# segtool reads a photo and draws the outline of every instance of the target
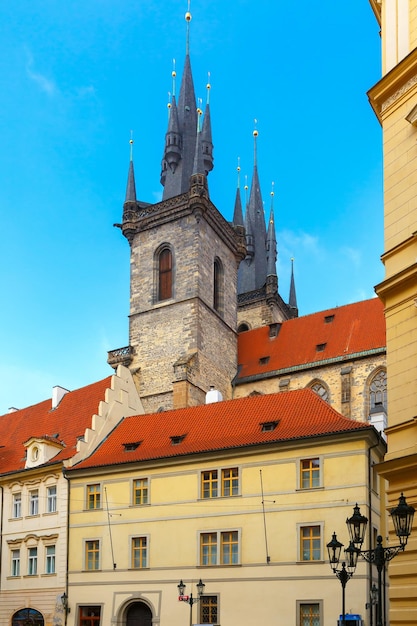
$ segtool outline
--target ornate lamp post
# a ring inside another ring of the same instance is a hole
[[[184,594],[186,586],[181,579],[180,583],[177,585],[179,592],[179,601],[187,602],[190,606],[190,620],[189,624],[192,626],[192,609],[193,605],[199,601],[204,591],[205,584],[200,579],[197,585],[198,597],[193,597],[192,592],[189,596]]]
[[[342,584],[342,606],[343,626],[345,626],[345,589],[347,581],[352,577],[356,568],[357,561],[359,554],[368,562],[373,563],[377,566],[378,578],[377,600],[376,604],[377,614],[377,626],[383,626],[382,615],[382,574],[387,563],[401,551],[405,549],[411,530],[415,510],[413,506],[407,504],[405,497],[401,494],[398,505],[390,511],[396,535],[400,541],[400,545],[391,547],[382,547],[382,536],[377,536],[377,545],[374,549],[366,550],[361,549],[365,534],[368,519],[360,513],[360,509],[357,504],[354,508],[353,515],[346,520],[350,538],[350,545],[345,551],[347,561],[342,563],[342,568],[338,569],[342,544],[338,541],[335,532],[331,541],[327,545],[330,564],[334,572]]]
[[[376,564],[378,575],[378,589],[377,612],[377,626],[383,626],[382,612],[383,602],[383,594],[382,573],[385,569],[386,564],[396,556],[400,551],[404,551],[407,544],[408,538],[411,533],[412,526],[415,510],[413,506],[407,504],[402,492],[397,507],[391,509],[390,514],[393,522],[395,533],[399,540],[400,544],[396,546],[388,547],[383,547],[381,534],[377,538],[377,544],[374,549],[366,550],[361,550],[358,548],[359,553],[367,562]],[[351,523],[353,516],[347,522],[351,538],[354,531],[353,525]],[[352,539],[353,543],[357,546],[356,541]]]

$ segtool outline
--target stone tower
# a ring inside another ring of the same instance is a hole
[[[187,12],[187,47],[178,105],[174,90],[171,103],[162,162],[161,182],[164,186],[163,200],[155,205],[137,201],[133,160],[131,155],[121,231],[129,242],[131,251],[131,275],[129,347],[109,354],[109,363],[126,362],[133,373],[146,412],[196,405],[205,402],[205,395],[212,386],[226,399],[231,397],[231,382],[237,372],[237,271],[239,263],[246,253],[243,226],[234,226],[225,220],[209,198],[207,175],[213,167],[213,150],[208,96],[204,115],[196,105],[189,50],[189,23],[192,16]]]

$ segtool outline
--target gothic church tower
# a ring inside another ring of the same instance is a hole
[[[189,27],[191,16],[187,11],[187,39],[186,54],[178,103],[173,92],[162,162],[161,182],[164,186],[163,199],[157,205],[137,201],[133,161],[131,156],[121,230],[131,246],[131,277],[129,347],[109,354],[109,362],[123,361],[128,364],[135,377],[140,395],[146,412],[196,405],[204,402],[206,393],[213,385],[225,399],[231,398],[231,382],[237,372],[237,271],[239,263],[245,254],[244,229],[227,222],[209,199],[207,175],[214,166],[209,104],[208,100],[204,115],[197,109],[189,53]]]

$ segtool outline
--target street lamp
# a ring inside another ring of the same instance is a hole
[[[177,586],[179,591],[179,601],[187,602],[190,606],[190,626],[192,626],[192,610],[193,604],[197,603],[201,598],[204,591],[205,584],[200,579],[196,586],[198,593],[198,597],[193,597],[192,592],[189,596],[184,594],[186,586],[181,579],[180,582]]]
[[[382,617],[382,574],[386,564],[400,552],[404,550],[410,534],[415,510],[413,506],[407,504],[402,492],[398,505],[390,511],[396,535],[400,541],[400,545],[391,547],[382,547],[382,536],[377,536],[377,544],[374,549],[366,550],[361,549],[364,539],[368,519],[360,513],[360,509],[357,503],[354,508],[353,515],[346,520],[350,538],[349,547],[345,550],[347,566],[345,562],[342,563],[342,569],[338,569],[342,544],[338,542],[335,532],[331,541],[327,545],[330,564],[334,572],[342,584],[342,604],[343,626],[345,625],[345,589],[347,581],[352,577],[356,568],[357,561],[359,554],[368,562],[373,563],[377,566],[378,576],[378,587],[377,591],[378,597],[376,604],[377,612],[377,626],[383,626]]]
[[[362,550],[358,547],[359,554],[367,561],[376,565],[378,574],[378,589],[377,612],[377,626],[383,626],[382,613],[382,573],[385,569],[386,564],[396,556],[400,551],[404,551],[407,544],[408,538],[411,533],[412,526],[415,510],[413,506],[407,504],[402,492],[397,507],[391,509],[390,514],[393,522],[395,533],[399,540],[400,545],[389,547],[382,547],[382,536],[378,535],[376,548],[368,550]],[[350,525],[352,518],[347,522],[350,533],[354,532]]]

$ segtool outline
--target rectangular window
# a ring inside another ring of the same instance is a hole
[[[227,469],[222,469],[222,496],[233,496],[238,495],[239,485],[238,468],[231,468]]]
[[[55,513],[57,510],[57,487],[55,486],[49,486],[51,487],[47,487],[47,512],[50,513]]]
[[[79,609],[79,626],[100,626],[101,608],[100,606],[80,606]]]
[[[148,504],[148,481],[147,477],[142,479],[137,479],[133,481],[133,505],[141,505]]]
[[[47,546],[46,548],[46,552],[45,569],[46,574],[55,574],[55,545],[51,546]]]
[[[200,538],[200,565],[204,566],[227,565],[234,565],[239,563],[239,535],[238,531],[224,531],[220,532],[201,533]]]
[[[299,626],[320,626],[321,622],[320,605],[319,603],[299,603],[299,612],[298,619]]]
[[[11,552],[11,576],[20,576],[20,549],[13,549]]]
[[[301,459],[300,466],[300,485],[302,489],[310,489],[320,487],[321,483],[320,476],[320,458]]]
[[[200,624],[208,624],[215,625],[219,623],[218,616],[218,596],[205,596],[201,596],[199,606],[199,616]]]
[[[101,509],[101,484],[92,484],[87,486],[87,497],[86,508],[90,510],[93,509]]]
[[[132,539],[132,568],[137,569],[147,568],[147,537],[136,537]]]
[[[305,561],[316,561],[321,560],[321,528],[317,525],[312,526],[304,526],[300,528],[300,560]]]
[[[39,514],[39,494],[38,490],[34,490],[29,492],[29,515],[33,516]]]
[[[33,548],[29,548],[28,555],[28,575],[33,575],[31,576],[37,575],[37,548],[35,547]]]
[[[15,493],[14,495],[13,493],[13,498],[12,517],[15,518],[20,518],[22,515],[22,497],[21,493]]]
[[[216,469],[203,471],[201,475],[201,498],[215,498],[220,495],[224,497],[234,496],[239,494],[239,472],[238,468],[225,468],[220,471]],[[219,492],[219,475],[221,483]]]
[[[99,540],[89,540],[85,542],[85,567],[87,571],[99,570],[100,562],[100,545]]]

